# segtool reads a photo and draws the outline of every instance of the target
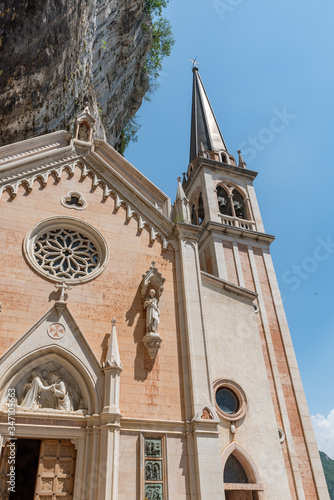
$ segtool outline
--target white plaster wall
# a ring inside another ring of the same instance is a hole
[[[287,500],[291,499],[281,446],[279,442],[277,427],[257,325],[254,310],[250,301],[239,296],[208,284],[204,280],[203,285],[203,296],[209,360],[212,383],[217,379],[222,378],[232,380],[241,386],[245,393],[248,401],[248,410],[245,417],[236,424],[237,429],[234,439],[251,456],[257,467],[264,489],[264,498],[272,500]],[[221,452],[231,443],[233,436],[229,430],[229,422],[222,420],[219,426],[219,435]]]

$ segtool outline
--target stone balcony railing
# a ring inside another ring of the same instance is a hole
[[[251,221],[236,217],[225,215],[218,213],[220,214],[218,214],[221,220],[221,223],[224,224],[231,226],[249,230],[256,230],[256,226],[254,221]]]

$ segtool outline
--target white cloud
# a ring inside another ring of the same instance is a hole
[[[326,419],[325,415],[317,414],[311,417],[319,450],[327,454],[330,458],[334,459],[334,409],[332,409]]]

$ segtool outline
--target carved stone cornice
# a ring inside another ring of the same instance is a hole
[[[195,225],[187,223],[183,223],[179,222],[180,223],[176,223],[174,229],[174,233],[175,237],[180,238],[184,238],[189,240],[198,241],[201,228],[200,226]]]
[[[69,146],[72,136],[69,132],[63,131],[58,131],[56,132],[33,138],[4,146],[0,148],[0,166],[9,163],[18,161],[22,159],[25,161],[31,157],[35,157],[41,154],[53,152],[58,149]]]
[[[38,180],[45,186],[50,175],[54,174],[59,181],[63,172],[67,170],[70,175],[73,175],[76,164],[80,157],[75,151],[71,149],[70,154],[62,154],[55,158],[48,158],[47,162],[40,160],[36,163],[36,158],[31,164],[23,163],[19,165],[11,165],[11,169],[0,169],[0,197],[5,190],[9,190],[12,197],[16,197],[19,186],[24,186],[28,192],[32,191],[35,181]]]
[[[227,164],[214,160],[208,158],[198,157],[193,162],[193,169],[192,173],[188,179],[183,182],[183,187],[186,194],[187,194],[191,186],[199,174],[201,170],[206,168],[212,170],[224,173],[230,175],[235,175],[252,180],[253,180],[257,177],[258,173],[244,168]]]
[[[114,197],[116,212],[122,205],[126,208],[127,221],[133,217],[137,220],[139,233],[146,226],[150,233],[150,241],[153,242],[159,237],[162,243],[163,250],[167,249],[170,243],[174,249],[177,245],[176,241],[172,241],[174,224],[162,211],[163,207],[158,207],[144,197],[144,195],[118,173],[113,170],[113,165],[102,165],[100,159],[92,156],[91,147],[79,148],[81,155],[77,150],[77,141],[72,141],[70,146],[57,150],[57,156],[53,157],[48,153],[47,159],[34,157],[28,159],[24,158],[19,164],[15,162],[0,168],[0,197],[5,190],[9,190],[13,199],[17,194],[19,187],[23,185],[29,193],[34,187],[34,182],[39,181],[46,187],[49,175],[55,175],[56,179],[60,180],[64,170],[72,177],[76,168],[81,168],[82,179],[89,176],[92,180],[92,188],[95,189],[99,184],[103,189],[103,198],[105,199],[110,196]]]
[[[199,244],[203,243],[206,241],[208,234],[216,233],[217,234],[226,234],[230,235],[234,238],[238,237],[244,240],[254,240],[269,245],[275,240],[274,236],[266,233],[262,233],[255,231],[211,221],[209,221],[202,227],[199,235]]]

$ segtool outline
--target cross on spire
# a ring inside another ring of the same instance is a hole
[[[68,286],[64,280],[62,283],[57,283],[55,286],[57,289],[61,291],[60,294],[60,298],[59,300],[63,302],[65,301],[65,292],[66,290],[70,290],[71,288],[69,285]]]
[[[188,59],[188,61],[192,63],[193,65],[193,67],[195,67],[199,66],[199,63],[197,61],[197,56],[195,59],[191,60]]]

